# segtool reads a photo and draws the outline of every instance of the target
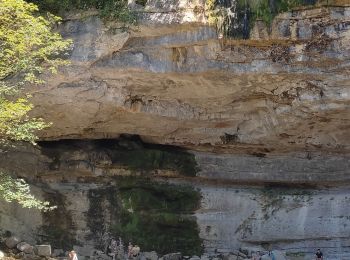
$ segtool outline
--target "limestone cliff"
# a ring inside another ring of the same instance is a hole
[[[0,226],[3,231],[10,230],[32,243],[49,242],[56,249],[68,250],[73,246],[81,256],[92,257],[96,250],[104,250],[109,237],[121,237],[125,242],[131,240],[141,245],[143,251],[156,250],[159,254],[178,251],[191,255],[205,253],[213,256],[215,251],[228,252],[246,246],[285,250],[290,253],[312,253],[315,247],[322,247],[329,256],[349,252],[350,203],[348,171],[350,162],[348,157],[316,156],[309,158],[286,156],[265,157],[191,152],[167,146],[144,144],[138,139],[124,137],[118,140],[99,140],[93,141],[71,140],[52,142],[42,142],[38,148],[23,146],[3,154],[0,159],[0,165],[35,184],[33,188],[37,195],[54,203],[58,208],[51,213],[40,214],[34,211],[30,214],[14,204],[0,203]]]
[[[46,86],[27,86],[35,106],[33,114],[53,123],[52,127],[40,133],[40,144],[35,147],[25,145],[6,151],[0,150],[0,167],[30,181],[36,194],[57,204],[59,208],[51,214],[34,213],[29,216],[15,205],[0,203],[0,229],[15,231],[30,242],[51,242],[54,248],[67,250],[74,246],[81,256],[91,257],[96,250],[103,249],[107,234],[137,241],[142,249],[162,252],[181,251],[187,254],[211,254],[219,249],[223,252],[246,246],[274,247],[291,252],[312,252],[315,247],[323,247],[329,255],[350,252],[349,186],[350,150],[350,4],[339,0],[339,6],[302,8],[278,15],[272,23],[270,33],[263,21],[256,21],[249,40],[222,39],[208,22],[204,0],[174,0],[166,1],[148,0],[145,6],[131,5],[138,13],[139,25],[127,27],[123,24],[102,20],[95,11],[67,14],[59,29],[65,37],[73,39],[74,43],[70,56],[71,64],[56,75],[45,76]]]
[[[349,152],[349,78],[350,36],[349,7],[345,6],[299,10],[279,15],[272,24],[271,35],[264,34],[265,28],[259,21],[252,31],[251,40],[219,40],[214,28],[207,25],[205,19],[198,11],[204,9],[201,1],[190,4],[180,2],[176,5],[157,5],[150,0],[149,6],[143,14],[139,26],[130,28],[126,31],[117,24],[104,24],[101,19],[93,15],[67,17],[61,29],[64,36],[74,40],[74,48],[71,55],[72,64],[58,75],[48,78],[48,85],[31,90],[36,108],[34,113],[52,122],[54,126],[39,135],[42,139],[49,140],[76,138],[114,138],[124,133],[140,135],[143,141],[191,147],[227,148],[230,152],[247,151],[260,153],[313,150]]]

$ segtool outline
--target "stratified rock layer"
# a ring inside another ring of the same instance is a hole
[[[30,215],[13,204],[0,203],[0,229],[13,231],[29,242],[51,240],[54,249],[76,249],[80,256],[91,257],[94,251],[102,248],[106,231],[127,239],[135,232],[137,238],[150,235],[152,239],[141,244],[149,250],[166,250],[166,245],[161,248],[160,243],[174,238],[175,243],[169,243],[169,249],[199,254],[201,241],[206,252],[225,252],[244,246],[264,246],[299,252],[312,252],[317,247],[327,248],[327,253],[349,252],[350,205],[349,180],[350,118],[349,114],[350,6],[296,10],[278,16],[273,22],[271,34],[267,33],[266,25],[258,21],[251,32],[251,40],[218,39],[215,29],[207,24],[204,1],[148,1],[145,7],[133,6],[139,12],[140,24],[136,27],[126,28],[119,24],[103,21],[93,12],[68,16],[60,28],[64,36],[74,40],[74,47],[70,55],[71,65],[62,69],[58,75],[46,76],[47,85],[27,87],[35,107],[33,114],[53,123],[52,127],[40,133],[41,142],[39,147],[18,146],[16,150],[0,150],[0,169],[31,181],[35,194],[60,206],[56,213],[42,215],[34,211]],[[149,245],[149,241],[156,241],[159,246]],[[177,146],[158,146],[154,143]]]
[[[146,14],[138,27],[126,32],[115,24],[104,24],[96,15],[83,18],[74,17],[65,21],[62,27],[63,36],[74,39],[74,48],[71,55],[72,64],[60,74],[47,79],[48,85],[31,90],[36,107],[34,113],[54,123],[52,127],[41,133],[41,139],[50,140],[73,138],[114,138],[124,133],[140,135],[145,141],[166,144],[174,144],[198,149],[205,146],[224,148],[231,152],[246,152],[263,153],[308,150],[349,152],[349,125],[349,77],[350,35],[349,6],[295,11],[278,16],[274,21],[271,36],[260,35],[262,25],[258,23],[252,31],[252,39],[247,41],[219,40],[214,28],[206,26],[204,18],[193,17],[192,24],[187,20],[153,20]],[[175,4],[173,15],[191,11],[176,8]],[[158,13],[151,5],[149,13]]]
[[[204,252],[212,253],[218,250],[228,252],[243,246],[259,246],[296,252],[310,253],[317,247],[322,247],[327,254],[349,252],[350,202],[348,169],[350,161],[349,157],[319,154],[299,154],[276,156],[217,154],[205,152],[189,152],[174,147],[144,144],[138,139],[123,138],[118,140],[99,140],[93,141],[71,140],[41,143],[37,148],[24,146],[2,154],[0,161],[1,169],[25,178],[34,184],[34,193],[58,206],[57,210],[42,215],[34,211],[29,215],[16,204],[0,203],[0,229],[14,232],[32,243],[49,241],[54,249],[69,249],[73,246],[81,256],[92,256],[95,249],[104,249],[106,236],[121,236],[124,241],[131,240],[141,245],[144,250],[156,250],[162,253],[180,251],[189,254],[200,254],[202,242]]]

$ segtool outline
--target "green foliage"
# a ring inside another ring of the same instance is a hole
[[[113,233],[120,235],[126,240],[130,240],[139,245],[145,250],[155,250],[161,253],[166,253],[178,251],[191,255],[202,253],[201,241],[198,236],[198,228],[195,221],[190,215],[198,208],[200,199],[200,194],[192,188],[188,186],[179,186],[157,183],[146,180],[125,179],[119,182],[120,187],[119,192],[122,203],[120,221],[113,226]]]
[[[257,19],[261,19],[270,27],[275,16],[280,13],[288,11],[296,7],[305,5],[316,1],[308,0],[239,0],[235,1],[230,9],[237,14],[230,18],[227,13],[227,8],[221,7],[218,0],[206,0],[206,7],[209,23],[217,26],[219,31],[225,36],[238,37],[242,37],[243,18],[247,11],[249,18],[248,24],[251,29]]]
[[[130,178],[119,179],[119,188],[121,197],[123,201],[123,207],[127,209],[131,209],[134,211],[143,211],[148,210],[171,213],[174,212],[181,214],[189,213],[197,209],[199,205],[200,194],[192,188],[188,186],[177,186],[152,182],[146,179],[139,180]]]
[[[25,208],[34,208],[45,211],[51,210],[57,207],[50,207],[48,202],[41,201],[36,198],[31,194],[29,185],[22,179],[15,179],[6,174],[0,172],[0,195],[5,201],[10,202],[14,201],[18,203]]]
[[[188,176],[195,176],[197,171],[197,167],[194,155],[183,151],[170,151],[154,149],[150,149],[140,148],[142,149],[130,150],[119,150],[111,152],[111,155],[113,162],[127,166],[132,169],[139,170],[143,170],[147,171],[155,169],[163,169],[174,170],[178,171],[182,174]]]
[[[0,96],[0,140],[4,144],[8,139],[15,140],[28,141],[33,143],[36,139],[35,131],[43,129],[49,125],[39,118],[30,118],[27,113],[31,110],[33,106],[24,98],[19,98],[14,101],[8,100],[4,96]]]
[[[129,140],[129,148],[119,144],[119,142],[124,142],[129,139],[124,139],[114,140],[110,139],[108,140],[85,141],[83,140],[66,140],[56,142],[54,146],[52,146],[52,142],[41,142],[40,144],[42,153],[46,155],[52,159],[52,169],[62,160],[61,156],[66,152],[75,153],[83,150],[89,154],[93,154],[97,152],[102,154],[106,153],[111,160],[113,165],[119,165],[131,170],[136,171],[144,175],[154,174],[154,170],[171,170],[176,172],[181,175],[188,176],[195,176],[198,171],[198,166],[194,155],[182,149],[176,149],[163,146],[151,145],[135,142]],[[91,164],[94,165],[95,163],[94,159],[92,158]]]
[[[63,13],[71,10],[78,9],[85,10],[93,8],[98,10],[101,16],[108,19],[115,19],[123,22],[132,24],[136,22],[136,18],[135,14],[128,9],[126,0],[28,0],[38,5],[42,11],[47,11],[56,14],[63,14]]]
[[[36,138],[34,131],[42,129],[48,126],[40,119],[28,117],[28,112],[32,109],[32,105],[27,101],[27,97],[21,98],[14,97],[20,94],[19,90],[24,84],[29,83],[34,84],[43,82],[37,76],[45,71],[56,72],[58,66],[68,63],[58,55],[67,51],[71,45],[71,41],[64,41],[58,33],[53,33],[52,28],[59,20],[56,16],[49,15],[47,19],[41,16],[37,16],[38,7],[33,4],[29,4],[22,0],[2,0],[0,3],[0,14],[1,18],[0,27],[0,142],[4,142],[8,140],[21,140],[34,142]]]
[[[304,0],[272,0],[274,1],[268,0],[248,0],[249,6],[250,7],[253,14],[253,18],[263,20],[266,24],[270,26],[274,18],[277,14],[291,10],[293,8],[303,5]],[[242,7],[243,5],[242,0],[240,2]]]
[[[139,5],[145,6],[147,4],[147,0],[136,0],[135,3]]]
[[[35,16],[38,9],[34,4],[29,4],[22,0],[2,0],[0,3],[0,14],[1,18],[0,29],[0,80],[3,81],[21,73],[20,83],[27,82],[35,83],[42,82],[37,78],[37,74],[46,71],[55,72],[59,65],[67,64],[67,62],[58,56],[68,49],[71,43],[70,41],[63,41],[60,35],[52,32],[52,28],[59,19],[51,14],[46,18],[39,16]],[[4,83],[1,85],[8,85]]]
[[[192,215],[199,205],[201,196],[199,192],[188,186],[175,185],[153,182],[146,179],[134,178],[117,178],[118,189],[113,187],[91,191],[89,195],[90,201],[90,208],[88,212],[88,223],[91,230],[97,235],[101,230],[110,231],[114,237],[120,237],[126,242],[131,241],[135,244],[139,245],[143,251],[149,251],[154,250],[160,253],[165,253],[181,251],[182,253],[190,255],[200,255],[202,252],[202,242],[199,236],[199,232],[197,224]],[[112,224],[111,229],[106,230],[104,224],[105,224],[101,215],[105,209],[112,213]],[[105,208],[109,204],[111,208]],[[101,205],[105,205],[103,209]]]
[[[37,84],[43,82],[37,76],[45,71],[56,73],[57,67],[68,63],[59,56],[63,54],[70,48],[71,41],[64,41],[58,33],[54,33],[52,29],[59,20],[56,16],[50,15],[45,18],[37,14],[38,9],[36,5],[28,3],[22,0],[0,0],[0,58],[0,144],[4,145],[9,143],[9,141],[28,141],[34,143],[36,139],[35,131],[40,130],[48,126],[41,118],[31,118],[27,115],[33,107],[27,100],[28,96],[20,97],[21,93],[21,88],[26,84]],[[51,210],[47,202],[40,201],[30,194],[29,186],[22,180],[16,180],[8,175],[1,173],[0,178],[0,196],[7,201],[15,201],[24,207],[31,208],[36,208],[40,210]]]
[[[71,250],[72,245],[79,245],[78,241],[75,239],[76,235],[76,229],[72,219],[72,214],[67,208],[66,204],[67,200],[65,196],[62,193],[57,192],[53,193],[45,193],[45,199],[49,201],[53,201],[57,204],[57,208],[53,211],[47,211],[42,214],[43,220],[43,224],[38,232],[46,235],[41,240],[42,243],[48,243],[55,248],[60,248],[64,250]]]

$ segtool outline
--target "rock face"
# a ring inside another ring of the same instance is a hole
[[[214,29],[205,24],[205,19],[179,20],[175,16],[182,13],[181,5],[188,5],[180,1],[175,5],[154,3],[150,1],[138,28],[125,33],[117,24],[105,24],[96,16],[81,18],[73,17],[65,22],[61,28],[64,36],[74,40],[74,48],[71,55],[72,64],[57,76],[48,78],[46,86],[31,90],[36,107],[34,113],[52,122],[54,126],[41,133],[41,138],[47,140],[77,138],[114,138],[124,133],[140,135],[144,141],[166,144],[173,144],[197,149],[210,145],[210,149],[224,148],[231,152],[250,152],[261,153],[312,150],[349,152],[349,80],[348,65],[350,45],[349,7],[320,8],[296,11],[281,15],[274,21],[271,35],[267,37],[254,33],[260,31],[258,22],[252,33],[252,39],[247,41],[219,40]],[[203,3],[197,2],[190,5],[189,12],[203,9]],[[172,8],[173,12],[164,14],[164,9]],[[162,14],[175,17],[162,19]]]
[[[43,256],[50,257],[51,255],[51,246],[49,245],[38,245],[36,246],[37,252],[37,253],[39,256]]]
[[[180,251],[187,255],[198,255],[202,253],[227,252],[240,248],[259,247],[286,250],[292,252],[312,252],[317,247],[326,248],[325,254],[346,253],[350,245],[350,219],[349,181],[346,174],[349,161],[348,157],[324,157],[314,156],[310,158],[293,156],[274,157],[244,156],[185,151],[174,148],[144,144],[138,139],[125,137],[118,140],[81,141],[77,140],[40,143],[39,147],[18,147],[19,151],[8,152],[0,158],[0,165],[36,183],[34,191],[40,196],[58,205],[58,210],[31,218],[24,214],[15,214],[20,210],[14,205],[1,203],[0,208],[2,229],[31,235],[31,241],[48,242],[56,249],[70,250],[73,246],[80,256],[92,256],[96,250],[104,250],[109,236],[122,237],[125,245],[129,239],[140,245],[142,251],[155,250],[161,254]],[[13,170],[14,161],[19,157],[23,159]]]
[[[138,13],[141,23],[136,27],[125,28],[121,24],[103,21],[93,12],[67,16],[60,29],[64,36],[74,40],[70,65],[54,76],[46,76],[46,86],[27,86],[35,106],[33,114],[54,123],[52,127],[40,133],[40,144],[36,147],[25,145],[0,151],[0,169],[28,180],[35,194],[58,205],[57,211],[42,214],[35,211],[28,214],[14,204],[0,203],[0,229],[12,231],[31,244],[51,244],[56,253],[74,248],[82,258],[103,252],[110,237],[121,237],[125,243],[131,240],[139,245],[142,252],[155,250],[160,254],[182,252],[164,257],[170,259],[216,252],[227,253],[228,258],[239,258],[228,253],[237,248],[255,248],[287,250],[292,253],[313,252],[316,247],[326,248],[326,255],[350,252],[350,196],[349,192],[350,146],[350,90],[349,86],[350,30],[350,7],[344,5],[295,10],[278,16],[273,23],[271,34],[267,34],[266,26],[258,21],[252,31],[250,41],[218,39],[216,30],[208,25],[204,1],[157,1],[149,0],[144,7],[129,1]],[[153,253],[145,258],[158,258]]]

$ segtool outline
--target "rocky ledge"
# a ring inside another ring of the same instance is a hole
[[[267,35],[265,26],[258,21],[251,32],[251,40],[219,40],[214,28],[207,25],[205,18],[193,10],[204,10],[201,1],[189,5],[190,9],[183,9],[181,5],[147,6],[138,26],[127,29],[117,23],[104,23],[98,16],[91,14],[68,16],[61,28],[63,35],[74,40],[74,47],[71,54],[71,64],[58,75],[47,78],[47,85],[30,89],[35,107],[34,114],[53,122],[53,126],[40,134],[41,140],[115,138],[125,133],[139,135],[145,142],[176,145],[199,150],[225,150],[230,153],[274,153],[302,151],[349,152],[349,108],[350,6],[338,6],[296,10],[277,16],[273,22],[271,34]],[[197,13],[190,20],[188,13]],[[175,18],[180,14],[186,20]],[[168,13],[163,8],[173,8]]]

